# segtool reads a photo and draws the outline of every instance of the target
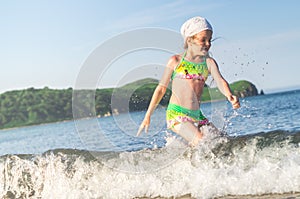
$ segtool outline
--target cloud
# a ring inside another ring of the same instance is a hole
[[[203,5],[200,6],[195,3],[188,3],[185,1],[179,0],[173,2],[154,7],[130,14],[123,18],[115,21],[110,21],[110,25],[106,26],[106,30],[121,30],[139,27],[143,27],[158,24],[172,20],[177,19],[184,17],[189,17],[192,15],[196,15],[204,11],[210,10],[220,6],[221,5],[216,3]]]

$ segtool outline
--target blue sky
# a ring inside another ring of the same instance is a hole
[[[138,28],[153,27],[165,28],[179,32],[180,27],[184,21],[191,17],[199,15],[207,18],[212,24],[214,28],[214,37],[221,37],[213,43],[211,51],[218,63],[223,76],[230,82],[242,79],[250,80],[259,88],[268,92],[300,88],[299,76],[300,72],[298,59],[300,51],[300,14],[298,10],[300,6],[300,1],[294,0],[263,0],[244,1],[236,0],[220,0],[210,1],[192,0],[188,1],[180,0],[151,1],[147,0],[117,0],[103,1],[89,0],[85,1],[57,0],[29,0],[23,1],[11,0],[9,1],[0,1],[0,24],[1,28],[0,47],[0,60],[1,74],[0,93],[11,90],[33,87],[40,88],[47,86],[51,88],[63,88],[74,87],[77,77],[84,62],[95,49],[104,42],[121,33]],[[105,86],[114,86],[116,80],[114,74],[121,70],[117,68],[110,74]],[[128,63],[116,66],[121,68],[123,73],[130,70]],[[164,54],[161,60],[166,63],[168,57]],[[135,62],[131,58],[129,62]]]

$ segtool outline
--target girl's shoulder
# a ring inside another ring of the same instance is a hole
[[[169,67],[174,68],[179,64],[182,58],[182,55],[181,54],[178,54],[174,55],[169,58],[168,65]]]
[[[210,73],[213,67],[214,68],[218,69],[219,68],[217,63],[215,59],[211,57],[207,57],[206,59],[206,63],[209,71]]]
[[[209,56],[207,57],[206,58],[206,62],[211,62],[209,63],[216,62],[215,59]]]

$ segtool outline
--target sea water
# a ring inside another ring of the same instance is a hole
[[[289,92],[265,95],[241,99],[241,108],[233,111],[227,102],[206,103],[201,105],[202,111],[215,125],[221,133],[214,132],[209,128],[204,128],[204,138],[197,147],[191,148],[179,137],[166,129],[165,120],[165,108],[161,107],[156,110],[152,118],[149,133],[139,137],[135,136],[139,125],[143,118],[145,112],[133,112],[105,118],[93,118],[4,130],[0,131],[0,198],[153,198],[157,197],[222,198],[260,197],[279,198],[287,197],[294,198],[300,196],[300,91]]]

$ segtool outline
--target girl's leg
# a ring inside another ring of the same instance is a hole
[[[174,128],[172,128],[173,131],[181,136],[186,140],[187,140],[190,145],[192,146],[196,146],[199,142],[200,140],[203,136],[203,134],[193,123],[189,122],[182,122],[182,123],[175,125]]]

